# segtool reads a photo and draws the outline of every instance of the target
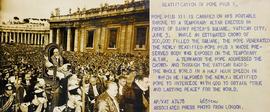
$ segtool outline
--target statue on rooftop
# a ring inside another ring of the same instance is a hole
[[[71,7],[70,9],[69,7],[69,13],[71,16],[72,11]]]
[[[55,8],[55,16],[60,16],[60,9],[59,8]]]

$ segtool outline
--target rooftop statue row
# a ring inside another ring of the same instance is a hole
[[[60,10],[61,9],[57,8],[51,13],[51,17],[62,16],[74,15],[89,14],[93,14],[105,12],[116,11],[126,10],[130,8],[137,9],[135,8],[139,8],[148,9],[149,7],[149,0],[142,0],[138,1],[130,0],[125,0],[125,4],[123,4],[109,5],[108,3],[100,4],[100,7],[98,8],[93,8],[86,10],[84,7],[82,10],[79,8],[77,8],[77,11],[73,12],[72,13],[72,9],[69,9],[69,14],[65,15],[61,15]]]
[[[41,25],[45,26],[49,24],[48,19],[44,19],[32,18],[28,18],[20,19],[20,18],[16,16],[12,19],[14,20],[10,20],[6,22],[2,22],[1,25],[19,25],[28,24],[29,25],[30,24]]]

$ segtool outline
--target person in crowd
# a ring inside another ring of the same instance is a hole
[[[60,54],[59,50],[56,47],[53,51],[53,55],[51,57],[52,64],[49,60],[47,56],[44,56],[45,60],[45,65],[48,69],[48,70],[47,74],[51,76],[55,74],[56,72],[56,76],[59,77],[59,75],[62,76],[62,75],[66,75],[72,72],[70,70],[70,65],[69,63],[65,63],[64,65],[64,59]]]
[[[14,86],[11,84],[6,84],[5,88],[5,92],[4,94],[0,96],[0,112],[14,112],[16,110],[15,99]]]
[[[82,95],[81,90],[78,85],[73,85],[69,86],[69,92],[67,106],[67,112],[81,112],[82,104],[81,95],[81,93]]]
[[[134,112],[148,112],[149,106],[149,78],[147,76],[141,75],[136,75],[134,79],[134,83],[133,81],[132,86],[131,88],[133,89],[135,100],[133,106]]]
[[[22,78],[20,77],[19,76],[17,81],[16,79],[15,85],[16,97],[16,103],[18,108],[21,104],[21,102],[22,104],[25,96],[25,94],[26,92],[21,82],[22,82]]]
[[[0,69],[0,88],[5,88],[3,87],[5,86],[3,82],[4,81],[3,77],[4,73],[3,74],[3,69]],[[4,91],[3,89],[0,90],[0,95],[2,95]]]
[[[103,93],[97,98],[97,101],[95,105],[95,112],[120,112],[119,104],[116,98],[117,92],[118,94],[117,90],[118,92],[118,87],[116,83],[114,82],[108,82],[107,86],[107,90]]]
[[[66,94],[67,92],[67,98],[63,98],[66,100],[61,102],[60,101],[61,105],[55,107],[53,111],[54,112],[81,112],[82,103],[81,96],[82,93],[80,87],[79,88],[79,83],[80,79],[77,79],[79,78],[75,75],[73,74],[68,77],[67,78],[67,89]],[[60,96],[59,99],[61,99],[65,96]]]
[[[68,83],[72,81],[69,81],[69,80],[73,75],[74,74],[70,74],[66,76],[64,75],[63,75],[60,77],[58,77],[59,86],[55,91],[53,95],[53,105],[59,107],[65,105],[66,105],[66,104],[68,100]]]
[[[89,109],[90,107],[91,111],[93,111],[95,102],[96,102],[96,98],[102,93],[104,92],[104,88],[102,83],[101,85],[101,82],[98,81],[98,77],[96,76],[91,76],[90,79],[90,83],[88,96],[86,97],[89,97],[91,103]]]
[[[118,81],[117,85],[118,83],[118,89],[119,87],[117,97],[119,103],[120,111],[121,112],[125,112],[126,110],[126,104],[127,102],[125,101],[127,96],[126,95],[127,90],[128,92],[127,82],[127,78],[124,76],[120,76],[118,77]]]
[[[34,109],[34,105],[32,105],[32,102],[35,96],[35,86],[37,82],[37,77],[31,74],[33,73],[29,71],[29,72],[27,71],[24,75],[24,79],[22,81],[22,85],[25,91],[25,95],[24,96],[23,101],[20,106],[21,111],[24,112],[30,112]]]
[[[45,80],[41,78],[38,78],[37,81],[39,82],[35,85],[34,98],[32,101],[32,105],[31,103],[32,108],[30,108],[30,111],[41,112],[45,111],[47,107],[47,100],[48,102],[47,97],[45,91]]]
[[[52,62],[54,66],[56,66],[58,68],[63,66],[63,58],[60,54],[58,49],[56,47],[53,51],[53,55],[51,57]]]

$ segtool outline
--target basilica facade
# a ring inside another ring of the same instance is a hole
[[[123,4],[114,5],[104,4],[97,8],[87,9],[76,9],[78,10],[65,15],[61,15],[59,9],[56,9],[54,14],[52,14],[49,21],[50,25],[50,32],[49,43],[55,43],[59,45],[65,51],[93,52],[99,52],[104,53],[108,52],[117,53],[128,53],[136,55],[148,55],[149,51],[149,1],[144,0],[142,1],[134,1],[128,2],[128,1]]]

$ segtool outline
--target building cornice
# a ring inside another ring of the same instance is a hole
[[[132,2],[124,4],[118,5],[114,5],[104,6],[100,8],[93,8],[85,11],[81,11],[66,15],[52,16],[51,17],[49,21],[50,23],[67,22],[72,22],[88,20],[99,19],[113,17],[117,16],[130,15],[142,13],[149,13],[149,1],[145,0],[142,1]]]

